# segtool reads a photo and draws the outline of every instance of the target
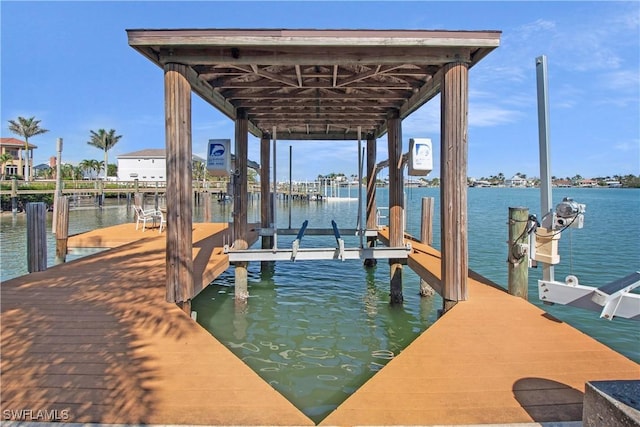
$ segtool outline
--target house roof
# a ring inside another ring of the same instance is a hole
[[[135,158],[139,158],[156,159],[154,158],[162,159],[166,158],[166,149],[144,149],[137,151],[133,152],[124,154],[117,156],[118,159]],[[196,155],[192,155],[192,159],[203,162],[206,160]]]
[[[219,29],[127,29],[129,45],[161,68],[170,62],[188,66],[187,78],[194,92],[233,120],[246,113],[249,131],[257,137],[272,134],[275,127],[278,140],[356,140],[360,126],[362,139],[371,134],[377,138],[386,133],[387,118],[392,114],[403,119],[439,93],[441,77],[447,64],[464,61],[471,68],[500,44],[501,31],[354,30]]]
[[[159,158],[166,158],[166,149],[145,149],[137,151],[128,153],[116,156],[119,158]]]
[[[24,148],[25,144],[25,141],[10,137],[8,138],[0,138],[0,146],[21,148]],[[29,143],[28,146],[30,149],[34,149],[38,147],[37,146],[33,144]]]

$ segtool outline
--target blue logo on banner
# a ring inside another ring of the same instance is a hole
[[[211,144],[210,149],[209,155],[214,157],[218,157],[223,156],[225,152],[225,148],[224,145],[220,144]]]

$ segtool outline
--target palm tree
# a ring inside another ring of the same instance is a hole
[[[108,164],[107,167],[107,176],[117,176],[118,172],[117,164]]]
[[[83,171],[83,173],[84,173],[91,176],[93,174],[91,173],[94,168],[93,160],[90,160],[86,159],[81,161],[78,165]]]
[[[2,179],[4,179],[5,175],[5,164],[13,160],[13,156],[12,155],[7,153],[3,153],[0,157],[0,168],[1,166],[0,177]]]
[[[104,170],[105,174],[104,179],[106,180],[108,171],[106,165],[108,165],[108,152],[120,139],[123,135],[115,135],[116,130],[112,129],[108,132],[103,129],[99,129],[97,132],[92,130],[90,131],[91,139],[87,142],[88,144],[101,149],[104,151],[104,163],[105,167]]]
[[[24,173],[25,177],[25,181],[29,181],[29,168],[28,145],[28,141],[30,137],[48,132],[48,130],[40,127],[40,120],[37,120],[33,117],[26,119],[23,117],[18,117],[17,120],[9,120],[9,131],[23,137],[25,141],[25,169]]]

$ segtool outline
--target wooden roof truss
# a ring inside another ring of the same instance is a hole
[[[229,117],[235,119],[242,108],[249,118],[249,131],[258,137],[276,130],[278,139],[293,140],[355,140],[360,125],[362,135],[382,136],[386,131],[386,120],[389,113],[396,110],[403,119],[439,92],[439,73],[443,65],[453,62],[466,62],[471,66],[499,45],[499,32],[422,31],[308,30],[128,30],[129,44],[162,68],[167,63],[178,63],[190,66],[189,80],[194,91]]]

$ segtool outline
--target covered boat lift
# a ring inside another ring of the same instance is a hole
[[[357,30],[205,29],[127,30],[129,44],[164,70],[165,113],[167,161],[167,191],[166,299],[190,312],[190,301],[194,297],[192,248],[191,93],[195,93],[235,122],[235,142],[236,168],[233,172],[234,213],[232,249],[238,254],[248,249],[247,192],[248,132],[260,139],[261,187],[261,229],[276,230],[270,199],[269,165],[276,163],[270,156],[271,140],[275,151],[276,140],[359,141],[366,138],[366,230],[375,228],[376,141],[386,133],[388,141],[389,191],[389,254],[390,271],[391,303],[402,303],[402,276],[404,237],[403,220],[402,120],[438,94],[441,102],[440,172],[441,176],[441,291],[446,311],[458,301],[467,299],[468,254],[467,233],[467,156],[468,70],[500,44],[500,31]],[[247,297],[247,260],[236,261],[236,298]],[[277,248],[273,233],[263,233],[262,250]],[[373,248],[358,251],[359,256],[375,257]]]

